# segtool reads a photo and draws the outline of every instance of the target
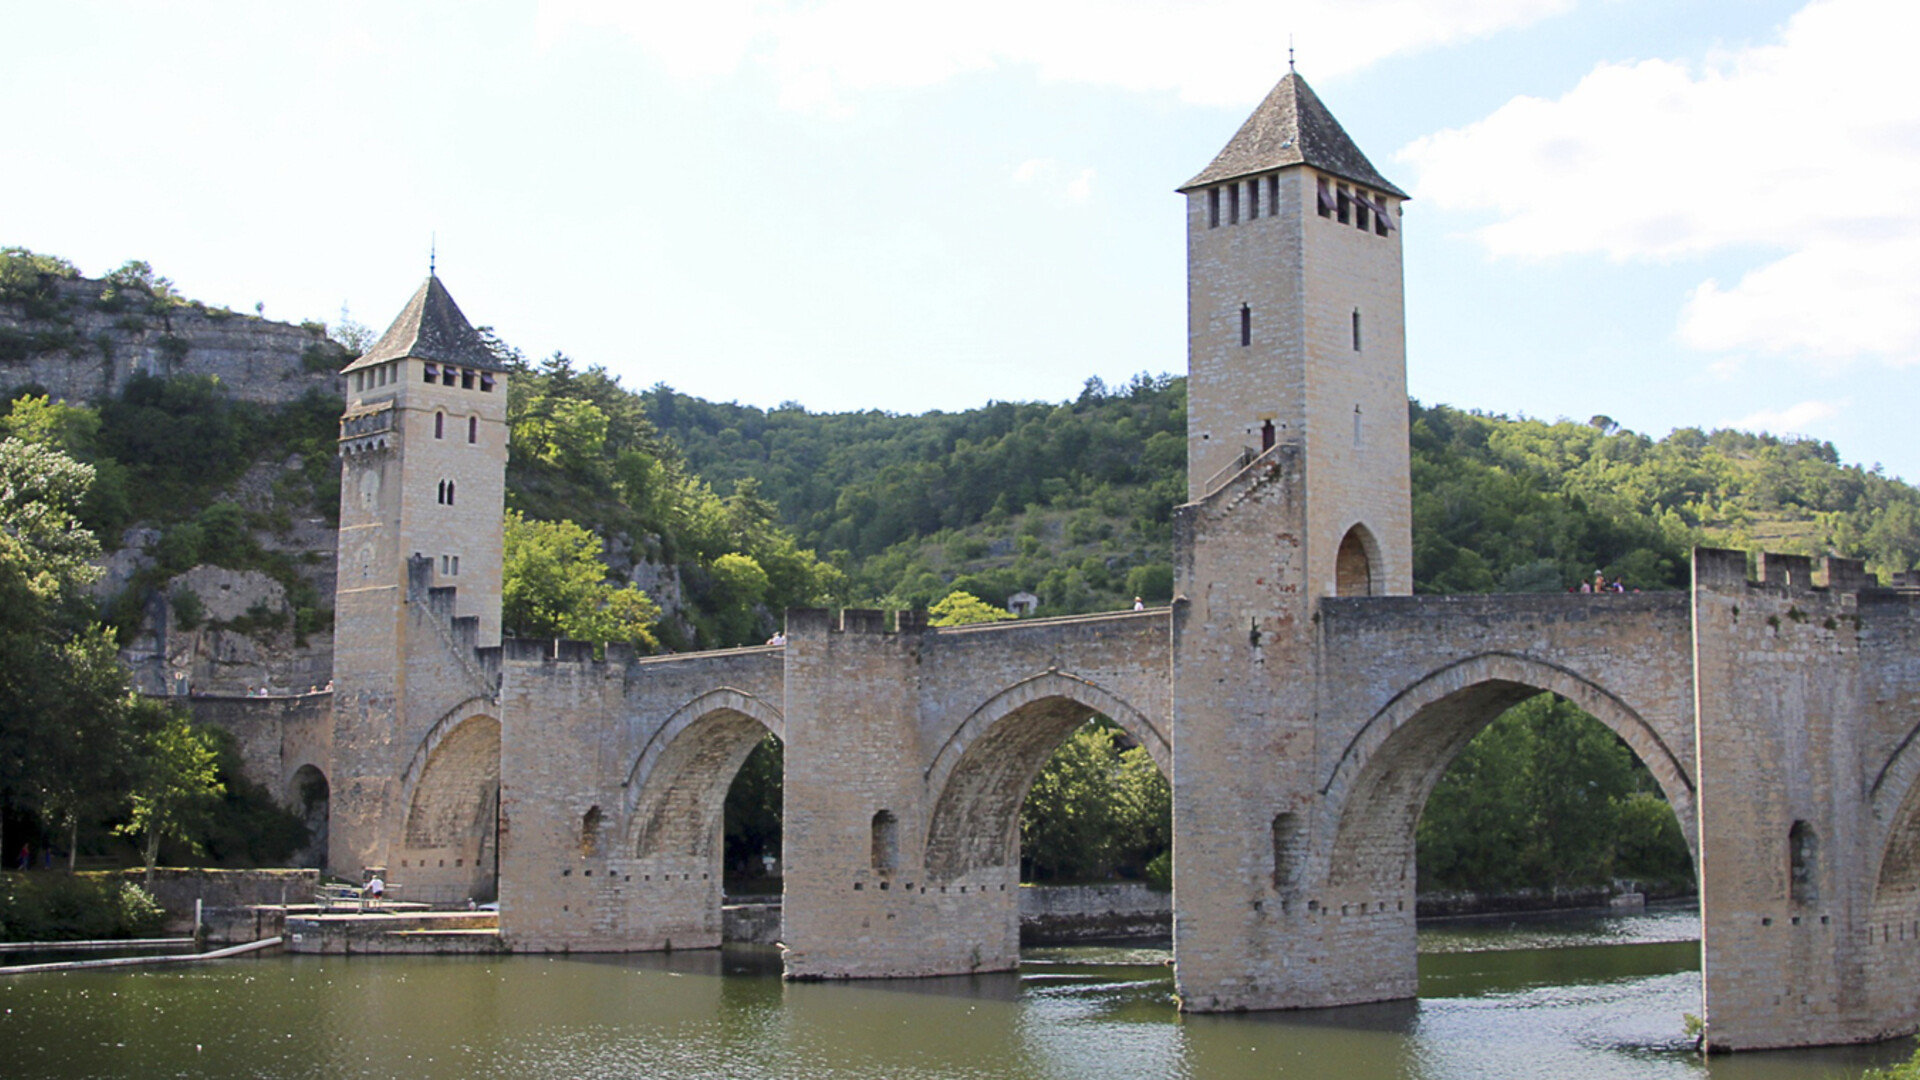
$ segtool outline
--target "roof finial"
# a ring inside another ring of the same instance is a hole
[[[430,233],[430,243],[429,276],[433,278],[436,274],[437,246],[437,233]]]
[[[1289,32],[1289,53],[1288,57],[1289,69],[1290,74],[1295,73],[1295,55],[1293,34]]]

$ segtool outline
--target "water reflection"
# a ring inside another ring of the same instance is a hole
[[[772,950],[608,956],[439,959],[286,957],[190,969],[78,973],[0,981],[0,1043],[7,1077],[176,1075],[218,1077],[517,1077],[1044,1078],[1183,1077],[1232,1080],[1271,1076],[1449,1078],[1564,1076],[1822,1080],[1906,1056],[1911,1044],[1699,1060],[1686,1049],[1680,1016],[1699,1007],[1698,945],[1674,938],[1692,916],[1682,911],[1625,922],[1567,920],[1561,933],[1534,919],[1443,925],[1422,931],[1421,1000],[1306,1012],[1181,1017],[1175,1010],[1167,950],[1129,946],[1034,950],[1020,972],[939,980],[784,984]]]

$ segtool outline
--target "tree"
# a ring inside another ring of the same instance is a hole
[[[564,637],[597,643],[626,642],[647,653],[658,647],[652,629],[660,614],[657,604],[635,585],[616,586],[605,580],[606,568],[599,559],[600,541],[592,533],[570,521],[545,522],[532,520],[513,510],[506,515],[503,578],[503,622],[511,633],[529,637]]]
[[[955,590],[929,607],[929,625],[940,627],[1011,620],[1015,618],[1013,614],[989,604],[971,593]]]
[[[708,595],[714,625],[719,639],[715,644],[724,647],[752,644],[760,637],[763,604],[769,593],[770,579],[758,562],[750,556],[735,551],[718,557],[711,566],[711,584]]]
[[[1417,828],[1420,888],[1496,891],[1528,887],[1562,888],[1601,884],[1618,875],[1671,884],[1692,880],[1691,860],[1672,808],[1660,797],[1652,777],[1613,732],[1569,702],[1544,693],[1509,709],[1467,744],[1436,785]]]
[[[202,850],[195,831],[204,827],[218,797],[226,792],[218,777],[218,755],[213,737],[195,727],[184,713],[149,699],[138,699],[129,708],[140,751],[133,773],[129,819],[114,830],[122,835],[139,837],[147,888],[151,888],[161,843],[168,838],[185,841],[196,853]]]
[[[0,800],[51,816],[67,827],[70,845],[83,818],[101,807],[102,788],[110,792],[125,746],[117,734],[127,678],[118,665],[111,636],[87,623],[91,612],[84,590],[98,575],[92,564],[99,546],[79,522],[79,510],[93,471],[51,447],[12,438],[0,440]]]
[[[1091,721],[1075,729],[1053,754],[1029,789],[1021,814],[1022,859],[1030,868],[1033,879],[1078,880],[1105,877],[1112,864],[1116,843],[1111,782],[1119,762],[1112,728]]]
[[[726,875],[739,880],[755,880],[764,876],[763,856],[779,857],[782,825],[784,751],[779,738],[769,733],[763,737],[746,759],[729,787],[723,813]]]
[[[1171,788],[1143,747],[1123,747],[1124,732],[1104,717],[1091,718],[1068,735],[1037,775],[1020,810],[1022,860],[1033,879],[1074,880],[1103,879],[1119,874],[1144,875],[1149,864],[1169,850],[1171,839]]]

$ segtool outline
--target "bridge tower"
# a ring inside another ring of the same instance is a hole
[[[1327,734],[1325,688],[1356,673],[1323,670],[1320,616],[1325,605],[1411,592],[1410,504],[1400,214],[1404,194],[1378,173],[1304,81],[1289,71],[1209,166],[1186,185],[1189,265],[1189,501],[1174,512],[1176,588],[1172,674],[1176,977],[1184,1008],[1200,1011],[1308,1007],[1409,996],[1413,929],[1411,879],[1383,891],[1333,879],[1337,811],[1321,792]],[[1327,906],[1343,914],[1366,911],[1368,918],[1326,919]]]
[[[492,695],[475,664],[474,646],[497,646],[500,640],[504,486],[507,446],[505,370],[473,329],[438,278],[430,275],[378,342],[343,370],[347,404],[340,426],[341,482],[335,621],[333,771],[328,864],[340,874],[380,864],[399,877],[398,857],[411,830],[407,788],[420,788],[424,771],[416,760],[429,735],[472,758],[472,776],[457,779],[445,768],[436,782],[487,788],[479,797],[498,800],[498,719],[452,738],[465,712],[438,728],[450,708]],[[477,861],[491,868],[491,811],[474,811],[469,817],[487,817],[481,839],[446,861],[469,873]],[[410,894],[420,898],[428,882],[409,865]]]
[[[1378,173],[1303,79],[1291,72],[1280,81],[1209,166],[1180,189],[1187,197],[1189,382],[1189,498],[1196,502],[1276,444],[1299,448],[1305,510],[1302,587],[1309,596],[1411,593],[1410,504],[1400,210],[1406,195]]]

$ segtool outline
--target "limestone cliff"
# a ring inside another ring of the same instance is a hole
[[[117,394],[133,374],[212,376],[237,398],[267,404],[291,402],[311,390],[338,392],[338,371],[349,359],[347,351],[327,338],[324,326],[314,323],[295,325],[165,297],[105,281],[46,276],[31,295],[0,295],[0,397],[23,387],[37,387],[67,401],[94,401]]]

